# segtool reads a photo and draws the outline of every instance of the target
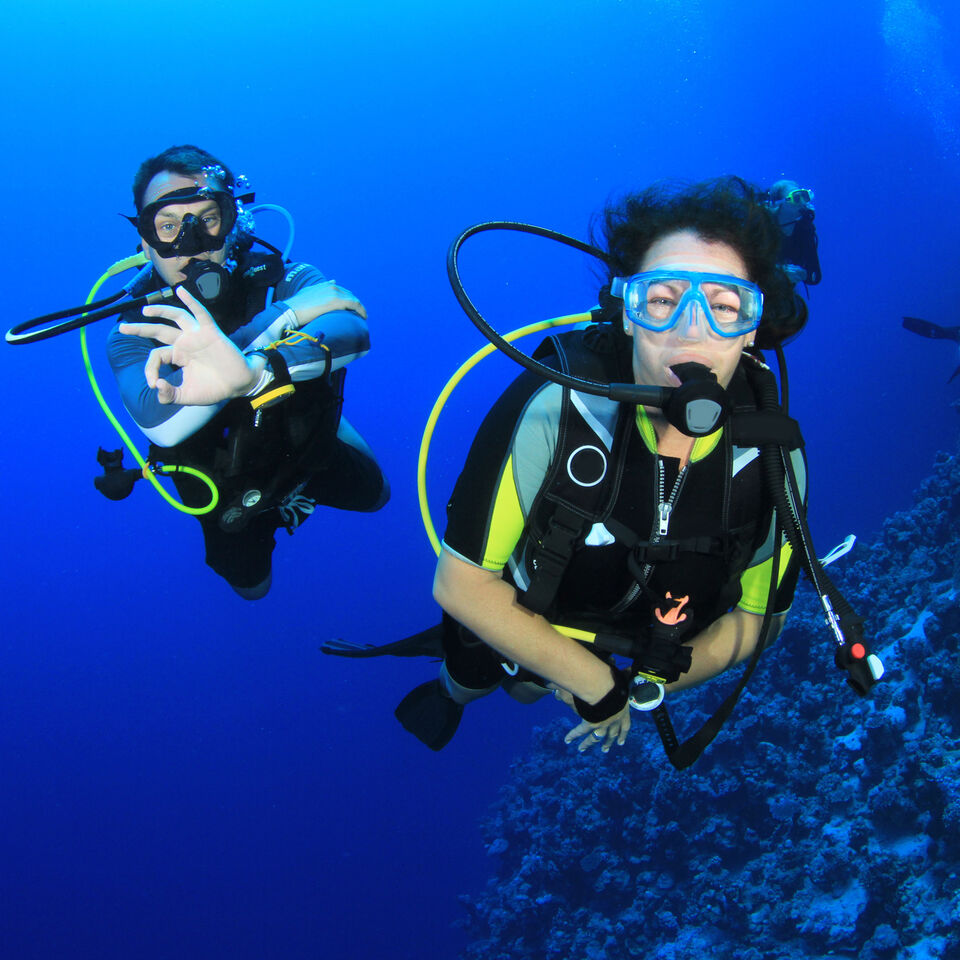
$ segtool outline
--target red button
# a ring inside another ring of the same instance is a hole
[[[863,644],[859,643],[854,643],[849,650],[854,659],[863,659],[866,655],[866,650]]]

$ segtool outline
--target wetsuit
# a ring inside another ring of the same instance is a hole
[[[120,333],[115,327],[108,338],[107,351],[126,408],[151,442],[151,460],[191,466],[213,477],[221,493],[217,509],[200,517],[208,564],[235,587],[246,588],[261,584],[269,574],[277,527],[292,529],[308,516],[314,503],[352,510],[371,510],[380,506],[385,481],[377,464],[365,451],[338,438],[345,365],[369,351],[369,337],[364,319],[349,311],[331,311],[301,327],[302,338],[295,335],[274,347],[285,362],[296,391],[281,403],[261,410],[258,419],[245,397],[209,406],[160,405],[156,391],[145,384],[144,365],[156,341]],[[279,258],[250,254],[243,257],[233,274],[228,306],[212,311],[219,326],[247,356],[289,336],[291,317],[284,300],[305,288],[326,282],[319,270],[304,263],[281,264]],[[177,490],[186,506],[200,506],[210,501],[208,488],[188,475],[173,474]],[[161,286],[158,277],[152,271],[139,281],[136,295]],[[180,369],[162,365],[160,375],[176,386],[183,380]],[[121,322],[144,322],[139,310],[122,315]],[[251,504],[253,490],[261,497]]]
[[[781,263],[801,268],[803,274],[802,281],[809,285],[816,285],[821,281],[822,275],[818,252],[818,240],[814,220],[814,212],[808,208],[801,208],[799,214],[791,220],[793,205],[784,205],[785,222],[781,220],[782,237],[781,252]]]
[[[609,400],[572,392],[571,406],[564,410],[562,388],[526,372],[498,400],[480,427],[449,504],[444,547],[462,560],[502,574],[519,591],[521,604],[536,570],[536,549],[552,509],[548,495],[561,428],[567,430],[573,416],[581,423],[579,454],[563,453],[575,470],[584,469],[584,483],[593,484],[597,449],[607,451],[610,466],[600,483],[610,492],[601,518],[580,537],[545,616],[553,623],[632,636],[649,628],[654,608],[667,594],[690,597],[686,610],[691,638],[734,606],[762,616],[769,596],[773,540],[772,511],[756,450],[734,447],[723,429],[695,441],[688,468],[681,473],[679,460],[657,454],[655,432],[642,407],[630,410]],[[463,687],[482,689],[503,679],[496,654],[462,628],[451,630],[449,619],[444,641],[448,672]],[[773,612],[784,613],[790,606],[799,570],[784,547]],[[752,395],[743,370],[739,368],[728,391],[748,406]],[[671,505],[666,532],[661,534],[661,503]],[[804,483],[803,459],[796,453],[795,466]]]

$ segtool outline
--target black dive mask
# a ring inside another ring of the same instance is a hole
[[[203,187],[188,187],[165,194],[144,207],[136,218],[129,218],[142,238],[164,259],[176,257],[192,257],[201,253],[219,251],[224,245],[237,220],[238,212],[237,200],[231,192]],[[196,211],[183,215],[180,205],[204,203]]]

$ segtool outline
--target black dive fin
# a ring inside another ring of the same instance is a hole
[[[909,331],[930,339],[946,339],[960,342],[960,326],[953,326],[945,327],[916,317],[903,317],[903,327]]]
[[[458,728],[463,712],[463,706],[455,702],[444,692],[439,679],[433,679],[415,688],[402,700],[395,710],[395,715],[402,726],[434,751],[439,751],[449,742]]]
[[[398,641],[380,646],[356,643],[337,638],[326,641],[320,646],[320,650],[327,654],[352,658],[370,658],[384,656],[407,657],[433,657],[439,659],[443,659],[442,638],[442,625],[438,624],[421,632]]]

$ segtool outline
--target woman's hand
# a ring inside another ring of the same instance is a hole
[[[164,345],[151,351],[144,368],[147,386],[157,389],[159,403],[170,404],[207,406],[245,394],[256,384],[263,369],[262,357],[248,360],[220,329],[204,306],[181,286],[175,291],[187,309],[164,305],[147,306],[142,311],[145,317],[158,317],[172,321],[176,326],[152,323],[120,323],[118,330],[122,334],[139,336],[159,341]],[[158,375],[163,364],[182,368],[182,382],[180,386],[173,385]]]
[[[615,743],[621,746],[625,743],[631,724],[629,702],[619,713],[599,723],[592,723],[582,720],[564,736],[564,741],[567,745],[582,737],[577,750],[581,753],[600,743],[602,753],[607,753]],[[557,699],[574,709],[573,697],[568,691],[554,687],[554,694]]]

